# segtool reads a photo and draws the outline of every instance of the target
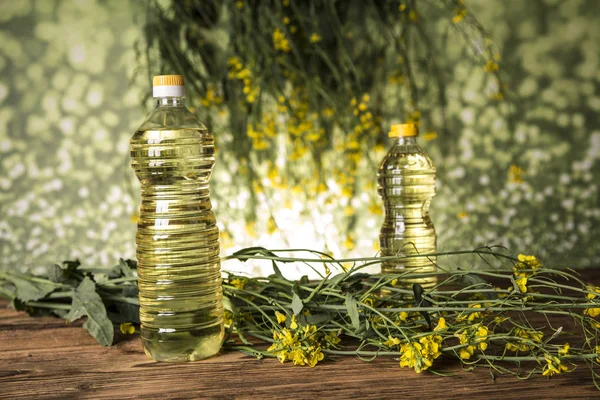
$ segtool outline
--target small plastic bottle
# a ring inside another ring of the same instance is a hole
[[[214,164],[214,138],[185,106],[183,79],[180,75],[154,76],[153,83],[153,95],[157,100],[157,106],[131,138],[130,147],[132,166],[141,184],[142,198],[136,238],[139,282],[141,337],[145,353],[154,360],[178,362],[199,360],[216,354],[219,350],[224,336],[222,294],[219,251],[219,233],[209,197],[209,181]]]
[[[424,255],[436,253],[436,232],[429,215],[429,207],[435,192],[436,169],[430,157],[417,143],[418,130],[415,124],[398,124],[392,126],[388,136],[394,140],[392,147],[382,161],[378,170],[378,193],[383,199],[385,210],[385,217],[380,233],[380,244],[381,256],[399,256],[420,254]],[[419,273],[430,273],[436,271],[436,257],[411,257],[411,258],[382,262],[382,274],[397,274],[409,269]],[[403,281],[407,284],[418,283],[426,288],[435,285],[437,280],[435,276],[427,276]]]

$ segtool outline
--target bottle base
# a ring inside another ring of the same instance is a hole
[[[174,333],[142,332],[142,343],[145,353],[150,359],[161,362],[190,362],[197,361],[211,357],[215,355],[219,352],[224,336],[223,328],[221,327],[219,332],[206,336],[199,337],[193,335],[188,332]]]

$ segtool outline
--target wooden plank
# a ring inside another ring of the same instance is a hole
[[[459,372],[456,363],[444,361],[443,368],[456,371],[454,377],[440,377],[426,373],[418,374],[398,367],[397,360],[383,358],[371,363],[365,363],[355,358],[342,358],[337,361],[323,363],[314,369],[282,364],[272,359],[261,361],[248,358],[238,353],[229,353],[201,362],[186,364],[166,364],[152,362],[144,357],[137,339],[113,348],[86,347],[78,351],[58,352],[30,349],[30,357],[18,352],[1,354],[0,388],[3,397],[17,399],[44,398],[99,398],[103,399],[128,398],[296,398],[398,398],[411,393],[419,397],[457,399],[467,396],[516,399],[538,398],[547,399],[564,397],[566,389],[570,398],[597,398],[598,394],[587,374],[575,373],[550,379],[537,377],[525,382],[509,377],[500,377],[494,384],[485,369],[471,373]]]

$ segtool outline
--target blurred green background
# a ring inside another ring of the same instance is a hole
[[[507,1],[467,0],[467,4],[489,31],[502,55],[501,73],[508,90],[516,96],[510,114],[490,98],[481,66],[465,59],[457,41],[446,50],[454,78],[447,84],[450,135],[420,139],[438,166],[438,193],[432,204],[432,217],[438,233],[438,249],[442,251],[500,244],[515,252],[535,254],[552,266],[584,267],[600,265],[600,204],[598,190],[600,147],[600,2],[579,0]],[[86,264],[110,265],[120,257],[135,257],[135,218],[138,188],[129,167],[128,140],[152,105],[142,101],[151,89],[143,64],[137,61],[135,41],[140,40],[144,14],[144,2],[78,0],[0,0],[0,268],[33,269],[65,259],[79,258]],[[259,245],[272,248],[305,247],[329,251],[337,256],[375,255],[378,231],[382,216],[374,187],[367,185],[364,193],[355,198],[335,200],[335,191],[326,200],[303,198],[292,192],[262,199],[255,210],[247,210],[248,192],[232,190],[228,156],[227,132],[221,132],[215,128],[220,155],[212,186],[215,210],[222,230],[223,254],[244,246]],[[349,232],[342,218],[349,212],[360,216]],[[365,180],[374,181],[375,171],[363,171]],[[254,274],[263,273],[261,265],[247,267]]]

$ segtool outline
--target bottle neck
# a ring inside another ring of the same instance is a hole
[[[185,106],[185,97],[172,97],[168,96],[170,97],[158,97],[157,100],[157,106],[164,107],[181,107]]]
[[[397,145],[417,145],[417,141],[416,140],[417,136],[408,136],[406,137],[400,137],[394,138],[394,144]]]

